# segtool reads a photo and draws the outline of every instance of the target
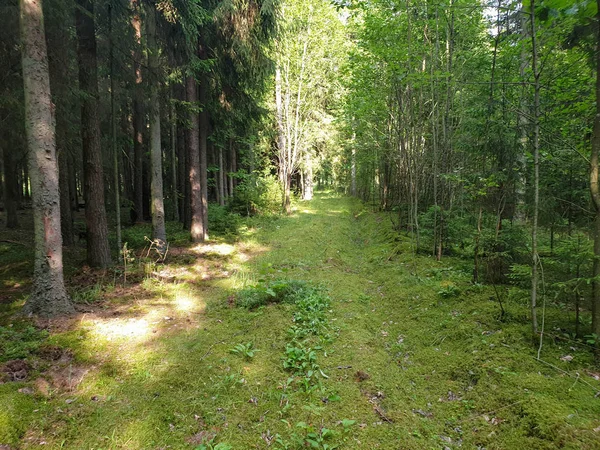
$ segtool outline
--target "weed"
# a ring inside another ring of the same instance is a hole
[[[248,287],[237,292],[236,296],[236,305],[242,307],[249,309],[254,309],[264,305],[280,303],[293,303],[316,289],[309,286],[304,282],[295,280],[273,280],[269,283],[263,282],[253,286]]]
[[[437,292],[439,296],[446,299],[453,298],[459,296],[461,292],[459,288],[455,285],[451,283],[446,283],[446,284],[442,286],[438,292]]]
[[[95,285],[76,290],[72,294],[71,296],[74,303],[90,305],[99,302],[102,298],[104,287],[101,283],[96,283]]]
[[[261,351],[254,348],[254,344],[251,342],[249,342],[244,344],[240,343],[230,350],[230,354],[231,353],[241,356],[248,360],[252,359],[254,357],[255,353]]]

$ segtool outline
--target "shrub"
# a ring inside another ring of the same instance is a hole
[[[226,207],[211,203],[208,206],[208,222],[209,232],[224,235],[237,235],[239,227],[241,223],[241,218],[238,214],[229,211]]]
[[[259,176],[253,173],[244,177],[234,191],[234,196],[229,203],[229,209],[233,212],[245,216],[251,216],[259,214],[277,214],[281,209],[282,189],[275,176],[270,175],[264,176]]]

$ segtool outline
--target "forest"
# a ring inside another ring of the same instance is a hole
[[[250,449],[600,449],[600,0],[0,0],[0,450],[44,448],[245,450]]]

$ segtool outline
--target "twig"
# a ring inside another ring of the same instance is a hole
[[[572,374],[548,362],[543,360],[544,359],[534,357],[534,359],[553,368],[558,371],[570,377],[574,377]],[[579,373],[577,373],[576,381],[578,380],[585,384],[593,390],[594,390],[596,396],[600,395],[600,390],[593,386],[593,385],[586,381],[581,379]]]
[[[3,240],[5,239],[1,240],[0,241],[2,243],[14,244],[17,245],[26,246],[26,244],[17,241],[7,240]]]
[[[200,356],[200,360],[202,360],[206,357],[211,353],[213,348],[218,344],[223,344],[226,342],[224,341],[219,341],[214,343],[213,343],[209,348],[205,354],[201,357]]]

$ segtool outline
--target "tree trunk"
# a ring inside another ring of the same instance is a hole
[[[188,178],[186,175],[186,160],[187,162],[186,149],[187,145],[186,132],[181,123],[178,123],[177,128],[177,148],[178,178],[177,176],[179,197],[178,199],[179,217],[181,223],[186,224],[188,200],[187,190],[188,182],[187,183]]]
[[[189,165],[189,175],[190,197],[191,216],[190,235],[192,242],[202,242],[204,238],[202,215],[202,200],[200,178],[200,136],[199,113],[196,108],[190,110],[189,122],[190,126],[187,133],[187,142]],[[197,92],[197,82],[193,76],[188,76],[186,80],[186,101],[196,107],[198,103]]]
[[[4,167],[5,193],[4,191],[6,218],[6,228],[13,229],[19,228],[18,217],[17,212],[18,208],[19,184],[18,177],[16,156],[14,149],[9,147],[7,143],[3,143]]]
[[[64,147],[58,149],[59,176],[60,198],[61,228],[63,243],[63,245],[68,246],[72,245],[74,241],[73,222],[70,202],[69,181],[69,173],[67,149]],[[57,137],[57,142],[59,141]]]
[[[312,155],[310,151],[306,151],[305,159],[305,163],[306,167],[305,166],[304,187],[304,200],[312,200],[313,196],[313,168]]]
[[[199,116],[200,149],[199,162],[200,178],[201,200],[202,228],[203,237],[202,241],[208,240],[208,199],[207,194],[208,190],[207,169],[207,147],[209,127],[209,121],[207,101],[208,93],[208,77],[205,75],[202,76],[198,91],[200,105],[202,109]],[[201,51],[199,56],[204,57],[204,53]]]
[[[68,168],[69,186],[69,190],[71,211],[78,211],[79,209],[78,192],[77,185],[78,187],[77,176],[76,159],[72,152],[67,155],[68,159]]]
[[[138,0],[131,0],[131,7],[133,11],[132,24],[135,39],[132,54],[135,82],[133,96],[132,116],[133,134],[134,158],[134,182],[133,184],[134,196],[133,208],[131,212],[131,219],[132,223],[140,222],[144,221],[144,205],[143,160],[143,130],[145,125],[144,110],[144,96],[142,72],[141,21],[141,8]]]
[[[219,165],[217,178],[218,184],[218,200],[220,205],[223,206],[225,205],[224,181],[223,173],[224,169],[223,158],[223,149],[219,145],[218,150],[218,161]]]
[[[79,86],[84,95],[82,102],[81,121],[84,170],[84,188],[85,212],[87,235],[87,262],[94,267],[105,267],[111,264],[111,258],[108,240],[108,232],[104,198],[104,181],[101,146],[100,123],[98,114],[99,104],[97,65],[97,53],[94,18],[93,0],[77,0],[76,15],[76,28],[78,43]]]
[[[178,193],[177,174],[178,170],[177,155],[177,115],[175,103],[175,96],[173,91],[171,101],[172,102],[170,112],[171,117],[170,138],[170,152],[171,174],[171,191],[173,214],[172,219],[177,222],[179,221],[179,204],[178,200],[179,196]]]
[[[119,174],[119,158],[117,142],[117,111],[115,99],[114,48],[112,5],[109,3],[109,35],[110,53],[109,57],[110,61],[110,92],[111,114],[111,145],[113,160],[113,177],[115,218],[117,255],[117,259],[120,260],[122,242],[121,237],[121,211],[120,190],[121,186]]]
[[[69,119],[70,110],[75,106],[69,84],[70,71],[68,61],[72,43],[69,33],[70,22],[56,19],[46,28],[46,38],[49,51],[49,70],[51,90],[53,94],[53,101],[55,106],[56,126],[55,131],[57,154],[59,169],[60,206],[63,245],[68,246],[74,243],[69,174],[69,138],[70,128],[74,128]],[[71,11],[64,9],[62,13],[67,14]]]
[[[234,188],[234,180],[235,164],[235,150],[233,142],[233,139],[230,138],[229,143],[229,169],[228,174],[229,192],[229,196],[232,197]]]
[[[531,0],[531,31],[532,53],[532,68],[534,79],[534,104],[532,114],[534,131],[533,136],[534,170],[534,205],[532,229],[532,284],[530,308],[531,308],[531,316],[532,334],[534,338],[537,336],[538,329],[537,314],[537,293],[539,280],[538,267],[539,263],[538,244],[538,236],[539,196],[539,135],[540,131],[539,122],[539,73],[537,69],[537,50],[535,20],[535,1]]]
[[[150,5],[148,9],[147,24],[147,35],[149,51],[148,61],[152,79],[150,99],[150,152],[151,174],[151,209],[153,236],[158,252],[163,255],[166,251],[167,243],[165,221],[163,191],[161,139],[161,120],[160,116],[159,91],[160,86],[158,77],[159,65],[158,53],[159,49],[156,40],[156,12],[153,5]]]
[[[59,186],[55,139],[55,125],[51,98],[46,45],[43,22],[42,4],[40,0],[20,0],[20,14],[23,76],[25,95],[25,111],[26,133],[29,151],[28,156],[30,169],[34,219],[35,251],[33,290],[24,307],[24,313],[45,316],[72,313],[74,309],[65,289],[63,275],[62,245],[59,204]]]
[[[600,337],[600,197],[599,174],[600,140],[600,52],[596,50],[596,113],[594,121],[591,156],[590,161],[590,190],[595,210],[594,245],[593,275],[592,282],[592,333]],[[600,23],[600,0],[597,0],[598,10],[596,18],[598,23]],[[597,50],[600,49],[600,27],[598,27],[597,42]],[[600,348],[600,339],[596,338],[596,348]]]

